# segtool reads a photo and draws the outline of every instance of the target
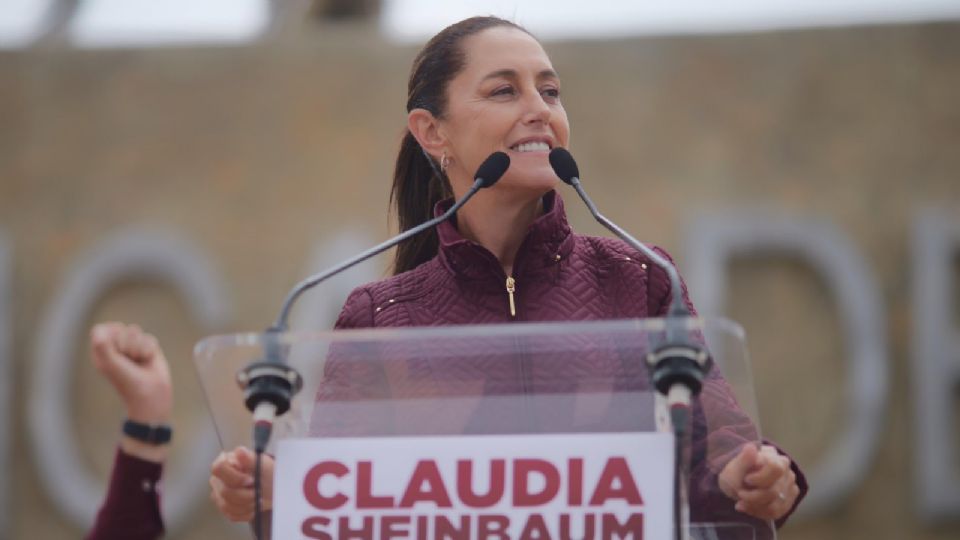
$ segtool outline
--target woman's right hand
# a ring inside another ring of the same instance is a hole
[[[222,452],[212,464],[210,480],[211,490],[211,498],[221,513],[227,518],[236,522],[248,522],[252,520],[255,512],[254,497],[254,475],[255,455],[253,451],[245,447],[238,447],[229,452]],[[263,454],[261,460],[261,511],[269,511],[272,507],[272,489],[274,462],[273,456]]]

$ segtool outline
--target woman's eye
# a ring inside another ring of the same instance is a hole
[[[510,86],[504,86],[506,87],[501,87],[494,90],[491,95],[495,96],[512,95],[514,94],[514,89]]]
[[[560,90],[557,88],[553,88],[552,87],[541,90],[542,95],[547,98],[556,100],[560,98]]]

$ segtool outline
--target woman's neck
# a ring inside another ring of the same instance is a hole
[[[531,225],[543,212],[542,197],[520,199],[491,191],[479,193],[466,205],[458,213],[457,223],[460,234],[464,237],[478,243],[495,255],[500,262],[506,275],[511,276],[516,255]]]

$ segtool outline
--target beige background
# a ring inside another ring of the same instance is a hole
[[[257,330],[269,324],[287,288],[305,273],[310,248],[350,229],[380,240],[389,234],[387,199],[392,162],[403,123],[406,74],[416,48],[391,46],[366,24],[326,25],[275,35],[253,47],[86,51],[53,46],[0,54],[0,231],[13,241],[13,467],[5,480],[13,494],[10,511],[15,538],[75,538],[80,533],[55,511],[40,487],[26,432],[26,386],[37,345],[36,327],[71,263],[111,232],[129,226],[165,228],[191,238],[216,265],[233,306],[232,322],[221,331]],[[628,229],[681,255],[683,230],[696,211],[743,206],[832,221],[859,249],[881,287],[893,367],[885,430],[869,477],[847,502],[822,518],[789,525],[783,539],[883,538],[943,539],[960,537],[960,521],[938,527],[922,526],[911,503],[912,407],[910,384],[909,240],[911,220],[928,205],[945,207],[960,215],[960,23],[801,31],[738,36],[640,39],[547,45],[564,84],[564,101],[573,126],[573,150],[598,205]],[[801,464],[815,462],[838,429],[843,351],[835,302],[809,268],[790,260],[738,261],[731,274],[731,316],[745,324],[752,344],[760,406],[768,435],[793,452]],[[191,346],[202,334],[170,289],[143,281],[118,286],[89,317],[137,321],[160,337],[176,372],[178,420],[205,413],[191,365]],[[106,477],[119,420],[119,402],[91,369],[82,340],[76,342],[75,424],[89,464]],[[206,504],[178,538],[227,538],[229,530]],[[601,233],[568,194],[572,222],[580,232]]]

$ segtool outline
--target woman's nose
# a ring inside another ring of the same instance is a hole
[[[551,116],[551,109],[539,92],[534,92],[525,100],[524,123],[528,124],[533,123],[548,123]]]

